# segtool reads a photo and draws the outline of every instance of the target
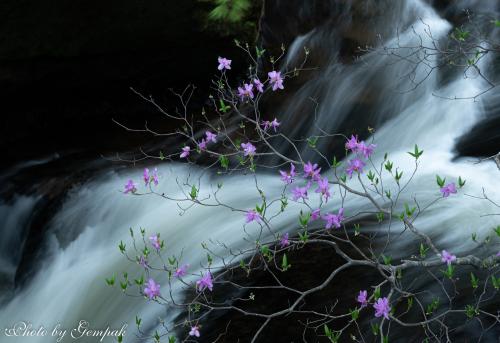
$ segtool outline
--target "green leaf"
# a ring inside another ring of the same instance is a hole
[[[466,182],[466,180],[461,180],[463,179],[459,176],[458,180],[458,184],[461,189],[465,184]]]
[[[412,152],[408,152],[408,154],[409,154],[415,158],[417,161],[418,159],[421,155],[422,155],[424,151],[423,150],[419,150],[418,145],[415,144],[414,151]]]
[[[351,317],[353,321],[356,321],[359,317],[360,312],[359,309],[357,309],[351,310],[350,308],[350,311]]]
[[[229,160],[225,155],[221,155],[223,156],[220,156],[219,160],[220,160],[221,167],[225,169],[228,169],[229,165]]]
[[[307,139],[307,144],[308,142],[309,147],[314,148],[312,149],[316,148],[317,140],[318,142],[318,137],[314,136],[312,137],[311,137]]]
[[[468,318],[470,319],[474,317],[475,316],[479,315],[479,310],[477,310],[474,306],[470,305],[466,305],[465,310],[465,312]]]
[[[493,22],[496,27],[500,27],[500,20],[496,19],[498,20],[493,21]]]
[[[122,254],[124,253],[126,249],[126,246],[121,240],[120,243],[118,247],[119,247],[119,249]]]
[[[373,295],[375,300],[378,300],[379,299],[381,295],[381,291],[379,286],[377,286],[375,290]]]
[[[470,275],[471,281],[471,285],[473,289],[477,289],[478,287],[479,280],[478,279],[471,271]]]
[[[169,338],[168,343],[175,343],[176,342],[176,338],[173,336],[169,336]]]
[[[332,166],[334,168],[338,168],[342,163],[341,161],[337,161],[337,160],[336,156],[333,157]]]
[[[387,161],[384,166],[387,171],[390,172],[391,172],[393,167],[393,163],[389,161]]]
[[[407,311],[408,311],[412,308],[413,304],[413,299],[414,301],[413,297],[408,297],[407,300]]]
[[[114,286],[115,282],[116,279],[114,275],[112,277],[108,279],[106,278],[105,280],[108,286]]]
[[[307,242],[309,238],[308,231],[306,230],[302,233],[298,233],[300,241],[304,242],[305,243]]]
[[[500,225],[495,228],[494,229],[494,230],[498,237],[500,237]]]
[[[224,113],[226,113],[231,107],[225,104],[225,103],[222,99],[218,100],[220,101],[220,106],[219,110]]]
[[[497,278],[493,275],[491,276],[492,280],[493,287],[497,290],[499,290],[500,288],[500,277]]]
[[[392,257],[390,256],[386,256],[382,254],[381,256],[383,260],[385,265],[391,265],[392,259]]]
[[[425,258],[426,256],[426,254],[429,249],[429,247],[426,248],[423,243],[420,244],[420,248],[419,250],[421,258]]]
[[[198,194],[198,191],[195,185],[192,185],[190,193],[190,196],[192,200],[196,199]]]
[[[439,298],[435,298],[431,303],[427,305],[426,311],[426,315],[431,315],[434,311],[438,309],[439,305]]]
[[[139,328],[142,322],[142,319],[137,316],[135,318],[136,326]]]
[[[444,187],[446,180],[446,178],[442,178],[438,175],[436,175],[436,181],[439,187]]]
[[[133,280],[135,281],[135,282],[138,286],[142,286],[144,283],[144,275],[141,275],[141,278]]]
[[[285,254],[283,254],[282,261],[282,267],[283,271],[287,272],[286,271],[292,266],[288,263],[287,255]]]
[[[160,151],[159,157],[162,162],[165,158],[165,157],[162,151]]]

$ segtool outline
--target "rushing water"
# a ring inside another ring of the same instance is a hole
[[[185,261],[195,268],[206,257],[199,243],[220,240],[231,246],[243,246],[242,215],[223,208],[194,207],[183,215],[175,204],[153,196],[141,197],[125,196],[119,191],[127,178],[139,179],[141,171],[136,168],[125,171],[105,172],[71,192],[58,212],[51,221],[46,236],[48,257],[40,263],[36,276],[23,288],[3,293],[6,298],[0,312],[0,326],[8,326],[19,321],[29,321],[37,328],[42,325],[50,330],[59,322],[65,328],[74,328],[81,319],[87,320],[94,328],[119,327],[124,323],[131,325],[125,341],[134,342],[134,318],[137,313],[154,329],[157,317],[169,317],[164,308],[137,298],[126,298],[120,292],[105,285],[104,278],[125,271],[136,270],[119,253],[117,245],[120,240],[128,242],[129,228],[145,227],[149,233],[159,232],[166,242],[170,254],[184,252]],[[404,170],[411,170],[413,162],[406,153],[416,142],[424,150],[419,171],[406,192],[408,202],[414,197],[424,204],[440,196],[435,184],[436,173],[454,180],[460,175],[467,180],[467,194],[481,195],[483,187],[493,199],[500,199],[498,171],[492,161],[474,165],[468,158],[454,160],[453,149],[455,140],[483,116],[484,102],[497,100],[493,92],[475,100],[452,101],[433,96],[435,92],[451,96],[476,94],[486,85],[479,79],[465,79],[460,75],[444,85],[440,84],[438,73],[434,73],[413,92],[397,92],[408,86],[401,78],[410,66],[405,63],[389,65],[392,59],[375,52],[365,55],[362,60],[347,66],[336,62],[334,45],[323,41],[325,34],[318,29],[296,39],[286,62],[292,66],[302,44],[311,47],[323,45],[322,51],[328,61],[319,77],[310,80],[291,97],[281,112],[281,119],[294,118],[292,126],[285,128],[294,136],[293,126],[298,127],[311,117],[298,118],[295,108],[302,108],[310,96],[322,94],[317,113],[318,126],[334,133],[354,110],[356,102],[368,92],[374,94],[370,106],[371,126],[377,126],[375,164],[379,163],[384,152],[388,152],[393,163]],[[433,236],[440,247],[452,247],[456,255],[473,249],[470,238],[472,231],[484,238],[495,223],[495,216],[479,217],[485,214],[498,212],[491,203],[462,195],[443,200],[418,220],[418,227]],[[24,230],[38,198],[19,196],[8,204],[0,204],[1,235],[0,248],[0,272],[6,284],[11,284],[22,247]],[[419,1],[408,1],[398,5],[388,14],[388,18],[401,18],[391,25],[406,28],[399,36],[400,43],[409,44],[416,40],[415,32],[424,34],[429,26],[435,39],[444,38],[452,27],[448,22],[437,15],[432,8]],[[211,185],[223,180],[224,186],[219,198],[239,208],[253,208],[260,197],[248,176],[217,176],[203,175],[202,191],[207,191]],[[174,196],[182,194],[174,176],[181,178],[189,173],[196,175],[199,170],[178,164],[158,165],[162,175],[158,190]],[[259,183],[269,196],[278,196],[280,190],[278,176],[260,173]],[[297,220],[293,205],[275,224],[276,230],[286,230]],[[42,343],[55,341],[50,337],[8,338],[0,334],[0,342],[23,342]],[[370,205],[350,196],[343,206],[354,213]],[[423,65],[415,71],[415,79],[423,78],[428,70]],[[336,196],[330,203],[333,210],[339,206]],[[395,44],[395,37],[386,40],[387,45]],[[488,71],[488,63],[486,59],[481,67]],[[312,126],[308,134],[315,133]]]

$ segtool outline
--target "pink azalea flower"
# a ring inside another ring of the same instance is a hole
[[[264,121],[260,124],[264,127],[264,131],[266,131],[271,127],[273,128],[274,132],[277,132],[277,128],[281,125],[280,121],[279,123],[276,117],[273,121]]]
[[[361,290],[358,295],[356,300],[360,303],[362,308],[366,306],[367,306],[368,302],[367,297],[367,291],[365,290]]]
[[[314,191],[317,193],[321,193],[325,198],[325,202],[328,202],[328,200],[331,195],[329,191],[329,183],[327,178],[326,177],[322,179],[321,178],[317,181],[318,183],[318,188]]]
[[[209,131],[206,131],[206,140],[207,142],[211,142],[216,143],[217,141],[216,142],[217,135]]]
[[[252,99],[254,98],[253,88],[253,84],[244,84],[243,87],[238,87],[238,95],[242,100],[246,98],[245,97]]]
[[[264,86],[262,82],[257,78],[253,80],[253,81],[258,92],[263,93],[264,91],[263,86]]]
[[[150,278],[144,290],[144,294],[150,299],[154,299],[159,296],[160,296],[160,285],[156,283],[153,279]]]
[[[355,152],[357,151],[359,142],[358,139],[357,134],[356,136],[352,135],[350,139],[348,139],[345,145],[347,151],[348,150],[352,150],[350,151]]]
[[[287,184],[291,184],[294,180],[295,175],[296,177],[295,167],[291,162],[290,165],[290,170],[291,171],[287,172],[281,170],[279,171],[281,175],[281,180]]]
[[[198,148],[202,151],[206,150],[207,146],[207,143],[205,139],[202,139],[198,144]]]
[[[153,172],[152,178],[155,185],[158,185],[159,183],[158,171],[156,167]]]
[[[377,145],[371,144],[366,145],[365,142],[360,142],[358,145],[357,151],[361,154],[366,158],[368,159],[373,153],[376,146]]]
[[[149,237],[151,244],[156,250],[160,250],[161,246],[160,240],[159,239],[159,234],[152,236]]]
[[[302,187],[296,187],[292,190],[292,194],[293,194],[292,198],[294,201],[298,201],[300,199],[307,200],[308,198],[308,189],[310,188],[310,184],[308,181],[308,184],[306,186]]]
[[[191,328],[191,329],[189,333],[189,337],[190,336],[200,337],[199,327],[198,326],[194,326],[192,327]]]
[[[180,158],[185,158],[190,155],[190,150],[192,149],[188,146],[186,146],[182,148],[182,153],[180,154]]]
[[[148,263],[147,259],[143,256],[140,256],[138,263],[141,266],[146,269],[148,268]]]
[[[443,197],[447,197],[451,194],[456,194],[457,192],[456,188],[455,183],[449,183],[449,184],[441,188],[440,191],[443,195]]]
[[[129,180],[125,186],[124,192],[125,194],[130,193],[128,192],[135,193],[137,191],[136,184],[132,181],[134,180]]]
[[[202,277],[196,282],[196,286],[198,290],[198,291],[202,292],[206,289],[210,290],[211,292],[213,289],[213,283],[212,276],[210,272],[205,273],[207,274],[202,275]]]
[[[283,79],[280,72],[272,71],[268,73],[268,74],[273,91],[275,91],[278,89],[284,89],[283,83]]]
[[[389,313],[391,309],[390,305],[389,304],[388,298],[384,297],[385,298],[379,298],[375,304],[373,306],[376,311],[375,314],[376,317],[381,317],[382,315],[385,319],[389,319]]]
[[[260,213],[259,215],[255,210],[250,210],[246,212],[246,223],[249,223],[253,221],[260,221],[261,217]]]
[[[317,210],[312,211],[310,216],[310,220],[313,221],[314,221],[320,218],[321,214],[320,213],[320,209],[315,209]]]
[[[221,71],[225,69],[230,70],[231,68],[231,64],[232,60],[228,60],[228,59],[222,57],[218,57],[218,61],[219,65],[218,66],[218,70],[222,70]]]
[[[354,159],[348,161],[348,167],[346,168],[346,172],[349,176],[351,179],[354,172],[362,173],[363,171],[362,167],[363,168],[365,165],[365,164],[362,160],[358,158],[354,158]]]
[[[283,248],[290,245],[289,236],[289,235],[290,234],[286,233],[281,237],[280,241],[280,245],[282,249]]]
[[[320,177],[320,173],[321,169],[320,167],[319,169],[317,164],[312,164],[309,160],[304,166],[304,177],[310,177],[314,180],[317,181]]]
[[[180,278],[186,275],[187,274],[187,270],[189,267],[189,265],[187,264],[185,264],[176,269],[175,273],[174,271],[174,276],[178,278]]]
[[[143,179],[145,183],[145,186],[147,186],[150,181],[149,169],[147,168],[145,168],[143,174]]]
[[[345,219],[344,214],[344,209],[340,208],[337,215],[328,213],[328,214],[322,216],[322,220],[323,218],[326,222],[325,227],[327,229],[331,229],[332,227],[339,228],[341,227],[341,222]]]
[[[449,253],[448,251],[444,250],[443,249],[441,256],[441,260],[449,265],[454,261],[458,258],[456,256]]]
[[[244,152],[244,156],[254,156],[256,151],[256,147],[249,142],[245,143],[241,143],[241,147],[243,148]]]

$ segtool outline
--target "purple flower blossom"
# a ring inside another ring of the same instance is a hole
[[[273,121],[264,121],[260,124],[263,126],[265,132],[266,131],[271,127],[273,128],[274,132],[277,132],[277,128],[281,125],[280,121],[279,123],[276,117]]]
[[[153,171],[153,173],[152,178],[155,185],[158,185],[159,183],[158,171],[156,167]]]
[[[443,250],[441,254],[441,260],[449,265],[458,258],[454,255],[445,250]]]
[[[296,177],[295,167],[293,163],[290,163],[290,170],[291,171],[287,172],[281,170],[279,171],[281,175],[281,180],[287,184],[291,184],[294,180],[295,175]]]
[[[243,148],[244,152],[244,156],[254,156],[256,151],[256,147],[249,142],[245,143],[241,143],[241,147]]]
[[[191,328],[191,329],[189,333],[189,337],[190,336],[200,337],[199,327],[198,326],[194,326],[192,327]]]
[[[160,250],[161,246],[160,239],[159,241],[159,236],[157,233],[156,235],[150,236],[149,239],[151,243],[151,244],[156,250]]]
[[[331,195],[329,191],[329,183],[327,178],[326,177],[322,179],[321,178],[317,181],[318,183],[318,188],[314,191],[317,193],[321,193],[325,198],[325,202],[328,202],[328,200]]]
[[[253,81],[258,92],[263,93],[264,91],[263,86],[264,86],[262,82],[257,78],[253,80]]]
[[[449,184],[441,188],[440,191],[443,195],[443,197],[447,197],[451,194],[456,194],[457,192],[456,188],[455,183],[449,183]]]
[[[253,221],[260,221],[261,217],[261,215],[254,210],[253,209],[248,211],[247,210],[245,217],[246,215],[246,223],[249,223]]]
[[[180,278],[186,275],[187,274],[187,270],[189,267],[189,265],[187,264],[185,264],[176,269],[175,273],[174,271],[174,276],[178,278]]]
[[[371,144],[366,145],[365,142],[360,142],[358,145],[357,151],[361,154],[366,158],[368,159],[373,153],[376,146],[377,145]]]
[[[500,257],[500,251],[495,255],[498,257]]]
[[[309,160],[304,166],[304,177],[310,177],[314,180],[317,181],[320,177],[320,173],[321,169],[320,167],[319,169],[317,164],[312,164]]]
[[[182,153],[180,154],[180,158],[187,158],[185,157],[189,156],[191,148],[188,146],[186,146],[182,148]]]
[[[198,148],[202,151],[206,150],[207,146],[207,143],[205,139],[202,139],[198,144]]]
[[[358,295],[356,300],[360,303],[362,308],[366,306],[367,306],[368,302],[367,297],[367,291],[365,290],[360,290],[359,295]]]
[[[141,266],[146,269],[148,268],[148,263],[147,259],[143,256],[140,256],[138,263]]]
[[[156,283],[153,279],[150,278],[144,290],[144,294],[150,299],[154,299],[160,295],[160,285]]]
[[[273,91],[275,91],[278,89],[284,89],[283,83],[283,79],[280,72],[272,71],[268,73],[268,74]]]
[[[206,141],[209,142],[216,143],[217,141],[216,142],[217,135],[209,131],[206,131]]]
[[[352,135],[350,139],[348,139],[345,145],[347,151],[348,150],[352,150],[350,151],[355,152],[357,151],[359,142],[358,139],[357,134],[356,136]]]
[[[383,298],[379,298],[375,304],[373,306],[376,311],[374,316],[379,317],[384,316],[385,319],[389,319],[389,313],[391,309],[388,298],[384,297]]]
[[[255,98],[254,97],[253,88],[253,84],[244,84],[243,87],[238,87],[238,96],[243,100],[247,97],[251,99]]]
[[[321,214],[320,213],[320,209],[315,209],[317,210],[312,211],[310,216],[310,220],[313,221],[314,221],[320,218]]]
[[[125,186],[124,192],[125,194],[130,193],[128,192],[135,193],[137,191],[136,184],[132,181],[134,180],[129,180]]]
[[[149,169],[147,168],[145,168],[143,174],[143,179],[145,183],[145,186],[147,186],[150,181]]]
[[[213,285],[212,276],[210,272],[205,273],[207,274],[202,274],[202,276],[196,283],[197,290],[201,292],[208,288],[211,292],[213,288]]]
[[[345,219],[344,214],[344,209],[340,208],[337,215],[329,213],[326,214],[321,217],[326,221],[325,228],[327,229],[331,229],[332,227],[339,228],[341,227],[341,222]]]
[[[218,61],[219,65],[218,66],[218,70],[222,70],[221,71],[225,69],[230,70],[231,68],[231,64],[232,60],[228,60],[228,59],[222,57],[218,57]]]
[[[280,245],[282,249],[283,248],[290,245],[289,236],[289,235],[290,234],[286,233],[281,237],[280,241]]]
[[[307,200],[308,198],[308,189],[310,188],[310,184],[308,181],[308,184],[306,186],[302,187],[295,187],[292,191],[292,198],[294,201],[298,201],[300,199]]]
[[[351,179],[354,172],[362,173],[363,172],[362,168],[366,165],[365,164],[362,160],[358,158],[354,158],[354,159],[348,161],[348,167],[346,168],[346,172],[349,176]]]

